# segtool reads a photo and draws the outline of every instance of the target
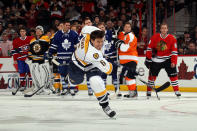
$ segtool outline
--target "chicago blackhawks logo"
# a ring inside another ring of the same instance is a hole
[[[71,42],[69,42],[66,38],[62,44],[62,47],[66,50],[68,50],[70,48],[71,44]]]
[[[161,41],[157,43],[157,50],[160,51],[165,51],[167,48],[167,44],[166,46],[167,43],[162,40]]]
[[[41,50],[41,45],[38,43],[37,43],[33,45],[33,49],[35,53],[39,53]]]

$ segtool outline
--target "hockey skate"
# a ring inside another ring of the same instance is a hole
[[[26,88],[27,87],[22,87],[18,90],[21,92],[25,92],[24,91]]]
[[[88,89],[88,95],[91,96],[93,95],[93,90],[92,89]]]
[[[117,95],[117,98],[121,98],[122,96],[121,92],[120,94],[119,92]]]
[[[129,94],[124,95],[124,97],[131,98],[137,98],[138,95],[137,90],[132,90],[134,91],[130,90],[129,89]]]
[[[146,94],[148,100],[151,96],[151,91],[147,91],[147,93]]]
[[[115,92],[117,95],[116,96],[117,98],[121,98],[122,96],[122,94],[120,92],[120,86],[117,90],[117,88],[115,88]]]
[[[179,91],[175,91],[175,96],[176,94],[177,98],[180,98],[181,94]]]
[[[112,110],[108,105],[107,107],[103,108],[103,110],[106,114],[107,115],[111,118],[115,116],[116,114],[116,112]]]
[[[71,96],[75,96],[75,92],[74,89],[70,89],[70,92]]]
[[[76,92],[77,94],[79,90],[76,86],[74,89],[75,94]]]
[[[67,89],[63,89],[61,93],[59,94],[61,95],[65,95],[69,94],[69,90]]]

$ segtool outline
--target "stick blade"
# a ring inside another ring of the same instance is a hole
[[[169,87],[170,86],[170,82],[168,81],[161,86],[160,87],[155,89],[156,92],[159,92]]]
[[[32,97],[34,95],[30,94],[32,95],[25,94],[24,97]]]
[[[16,95],[16,92],[12,92],[12,95]]]

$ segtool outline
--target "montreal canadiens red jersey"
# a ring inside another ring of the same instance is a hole
[[[152,61],[159,63],[166,61],[166,60],[171,58],[171,62],[175,64],[177,64],[177,53],[178,55],[177,48],[177,42],[174,36],[170,34],[169,34],[164,38],[162,37],[160,33],[156,33],[158,34],[153,35],[150,40],[148,45],[146,53],[146,57],[149,59],[152,59]]]
[[[13,47],[12,52],[14,60],[14,61],[19,60],[25,61],[26,59],[26,57],[28,53],[28,47],[32,38],[34,37],[31,36],[27,36],[25,37],[27,38],[23,39],[20,37],[13,40]]]

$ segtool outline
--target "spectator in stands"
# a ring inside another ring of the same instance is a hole
[[[16,32],[12,23],[8,23],[7,26],[7,28],[2,32],[5,33],[6,33],[8,37],[9,40],[14,40],[12,39],[15,32]]]
[[[97,6],[99,9],[106,10],[107,4],[107,0],[96,0],[97,2]]]
[[[138,55],[145,55],[145,51],[148,43],[147,32],[148,34],[147,29],[146,27],[143,27],[142,31],[140,36],[142,36],[138,38],[137,47]]]
[[[185,54],[188,55],[197,55],[196,45],[195,45],[194,41],[190,41],[188,45],[188,49],[187,49]]]
[[[88,16],[94,13],[95,11],[95,5],[93,1],[94,0],[86,0],[86,1],[82,8],[82,12],[87,13]]]
[[[28,13],[27,11],[25,15],[27,26],[28,28],[32,28],[36,26],[36,13],[37,13],[36,9],[36,5],[35,4],[31,4],[30,9],[29,8]]]
[[[139,21],[137,19],[137,14],[132,14],[132,18],[129,22],[131,23],[132,27],[132,29],[136,37],[140,36],[139,35]]]
[[[10,42],[6,33],[3,33],[2,36],[2,41],[0,43],[1,53],[0,54],[2,54],[2,56],[11,56],[12,44],[11,40]]]
[[[160,25],[163,21],[165,14],[165,10],[163,2],[159,2],[156,12],[156,14],[158,21],[157,19],[157,24]]]
[[[111,31],[113,36],[114,36],[116,31],[115,30],[113,22],[109,19],[108,21],[107,19],[106,26],[106,30],[110,30]]]
[[[196,47],[197,45],[197,24],[194,28],[194,30],[191,37],[192,37],[192,39],[195,43]]]
[[[65,19],[68,19],[72,21],[73,20],[78,20],[81,15],[78,11],[76,7],[76,2],[73,1],[71,5],[72,6],[67,7],[67,9],[65,11]]]
[[[107,19],[107,17],[104,10],[100,10],[99,12],[99,16],[100,20],[101,21],[105,22]]]
[[[3,25],[4,24],[0,23],[0,37],[3,32]]]
[[[98,15],[97,14],[94,18],[93,26],[98,26],[98,24],[100,21],[100,19]]]
[[[119,18],[117,21],[117,24],[115,25],[114,26],[116,33],[116,37],[119,33],[119,32],[123,31],[123,23]]]
[[[183,48],[184,49],[184,53],[188,48],[189,42],[191,40],[190,35],[190,34],[187,30],[186,32],[185,30],[184,35],[185,36],[178,38],[178,48]]]
[[[31,35],[29,36],[34,36],[35,38],[35,30],[33,28],[32,30],[30,30],[29,34]]]
[[[3,18],[4,14],[3,9],[0,8],[0,23],[4,24],[3,23],[4,19]]]
[[[178,47],[178,54],[180,55],[184,55],[185,53],[184,49],[182,47]]]
[[[46,8],[46,6],[45,8],[42,4],[42,6],[39,6],[39,8],[38,13],[36,18],[37,24],[43,26],[44,29],[46,29],[50,28],[51,21],[50,16],[51,14],[50,13]]]
[[[71,26],[71,30],[75,31],[78,35],[77,25],[76,24],[72,24]]]
[[[4,23],[7,23],[11,21],[11,15],[12,17],[11,11],[9,6],[7,6],[4,11],[3,17],[4,21]]]
[[[40,8],[46,8],[44,9],[49,10],[49,3],[47,1],[43,0],[39,0],[38,2],[37,0],[36,7],[39,11]]]

